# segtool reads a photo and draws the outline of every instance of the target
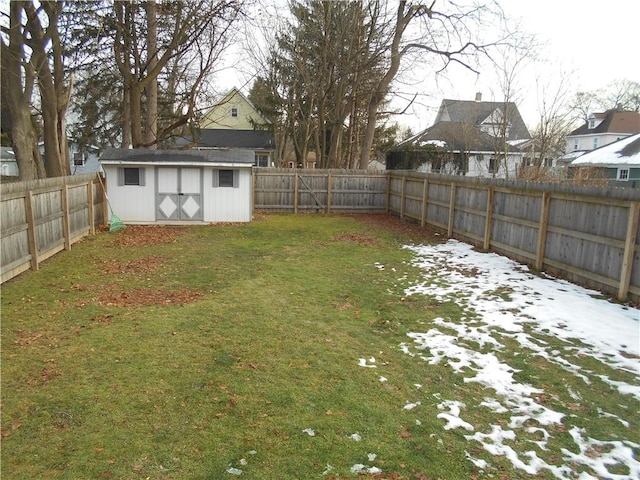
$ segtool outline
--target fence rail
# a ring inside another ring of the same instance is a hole
[[[464,177],[451,177],[404,172],[389,172],[389,212],[421,223],[436,226],[446,231],[448,236],[473,244],[486,251],[491,250],[531,266],[538,271],[544,271],[616,296],[621,300],[640,301],[640,234],[639,230],[640,192],[632,189],[585,187],[568,185],[536,184]]]
[[[1,247],[0,260],[2,283],[29,269],[37,270],[40,263],[61,251],[71,249],[71,245],[89,234],[94,234],[98,225],[106,224],[106,198],[102,184],[96,174],[89,174],[36,181],[3,184],[0,202]]]

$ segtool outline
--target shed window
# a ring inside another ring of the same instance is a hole
[[[239,170],[235,169],[222,169],[218,170],[213,170],[213,187],[228,187],[239,188]]]
[[[236,117],[238,117],[238,108],[236,107],[232,107],[231,110],[231,116],[235,118]]]
[[[118,186],[145,186],[145,168],[136,168],[124,167],[122,168],[118,168]]]
[[[83,153],[79,152],[75,152],[73,155],[73,162],[74,166],[84,166],[85,164],[85,158]]]
[[[619,169],[618,172],[618,180],[628,180],[629,178],[629,169]]]

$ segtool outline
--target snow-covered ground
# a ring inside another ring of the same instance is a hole
[[[594,439],[585,428],[572,425],[572,418],[541,403],[544,393],[542,386],[519,382],[513,377],[518,371],[500,360],[496,353],[504,349],[504,339],[512,339],[520,344],[522,356],[541,357],[580,379],[588,387],[595,380],[604,381],[613,389],[635,402],[640,399],[640,310],[603,300],[597,293],[564,281],[534,275],[525,267],[499,255],[475,252],[471,246],[455,241],[429,246],[407,246],[414,254],[413,264],[424,271],[424,280],[405,289],[405,295],[429,295],[443,302],[455,302],[463,308],[464,316],[454,320],[437,318],[428,329],[411,333],[408,341],[399,346],[405,353],[430,364],[446,364],[460,375],[460,382],[475,382],[487,388],[487,397],[477,405],[467,405],[453,399],[442,399],[438,406],[444,429],[463,429],[471,448],[481,445],[491,455],[504,456],[516,467],[532,475],[546,469],[559,479],[640,479],[639,444],[625,439]],[[562,424],[575,443],[575,447],[552,453],[562,460],[551,464],[539,457],[537,452],[547,451],[553,427]],[[492,425],[480,432],[464,419],[466,413],[476,407],[511,416],[509,425]],[[621,382],[576,365],[576,359],[590,357],[615,370],[629,372],[633,383]],[[629,419],[599,409],[599,416],[613,418],[630,430],[630,418],[637,418],[640,412],[628,409]],[[532,448],[523,453],[512,448],[520,435],[530,438],[532,433],[538,441],[531,441]],[[467,453],[467,459],[482,469],[491,469],[490,464]],[[627,466],[628,474],[612,473],[606,466]],[[579,405],[581,396],[567,385],[567,393]],[[403,406],[405,410],[419,411],[419,402]],[[374,363],[374,359],[360,359],[360,366],[367,367]],[[552,346],[544,339],[559,339],[563,346]],[[630,432],[628,438],[638,439],[638,432]],[[573,467],[583,472],[578,475]]]

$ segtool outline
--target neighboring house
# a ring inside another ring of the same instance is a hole
[[[629,136],[584,154],[572,161],[569,168],[571,170],[583,167],[589,167],[601,169],[604,176],[616,185],[640,188],[640,133]]]
[[[171,150],[107,149],[101,157],[100,161],[106,177],[108,200],[113,211],[124,223],[148,224],[157,223],[250,222],[252,214],[252,170],[254,155],[252,150],[239,149]]]
[[[402,168],[416,168],[421,171],[439,173],[486,177],[515,177],[519,168],[523,163],[525,152],[519,146],[531,138],[517,107],[513,102],[483,102],[479,93],[475,101],[443,100],[433,125],[425,130],[400,143],[397,150],[387,157],[387,169],[394,168],[394,164],[400,164]],[[408,156],[414,158],[407,163]]]
[[[2,146],[4,147],[0,147],[0,175],[7,177],[19,177],[19,170],[16,158],[12,147],[6,147]]]
[[[93,146],[88,146],[82,149],[81,149],[74,143],[70,142],[70,170],[72,175],[76,175],[101,172],[101,168],[99,160],[100,154],[100,148]]]
[[[232,88],[223,99],[206,113],[200,123],[201,128],[195,133],[194,137],[185,137],[177,142],[177,146],[190,146],[197,149],[220,148],[233,148],[250,149],[254,151],[254,166],[265,167],[273,166],[273,160],[275,145],[273,134],[268,130],[270,123],[237,88]]]
[[[588,152],[622,139],[636,133],[640,133],[640,113],[631,111],[622,111],[613,109],[602,113],[594,113],[589,116],[587,122],[569,134],[566,140],[566,154],[572,154]]]

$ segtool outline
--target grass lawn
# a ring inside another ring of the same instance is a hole
[[[423,332],[435,318],[457,319],[461,307],[424,296],[403,297],[403,288],[418,278],[419,270],[408,263],[412,252],[399,247],[404,244],[439,241],[434,232],[384,216],[268,215],[249,224],[182,227],[134,227],[90,237],[44,263],[39,271],[26,273],[2,286],[2,478],[227,479],[369,478],[353,466],[374,465],[384,473],[371,478],[466,479],[488,477],[465,456],[479,454],[460,429],[444,430],[433,393],[463,402],[485,396],[479,384],[463,382],[448,366],[417,361],[399,347],[419,324]],[[538,360],[522,366],[529,377],[544,376],[546,395],[552,396],[566,386],[565,370]],[[607,411],[638,410],[637,401],[595,389],[585,394],[585,404],[605,401]],[[493,478],[554,478],[547,472],[534,477],[514,468],[505,457],[491,458]],[[626,428],[597,419],[593,409],[570,409],[572,414],[603,423],[604,435],[625,435]],[[419,423],[406,405],[417,398],[416,384],[427,412]],[[487,410],[468,417],[478,426],[503,421]],[[559,430],[555,446],[560,451],[564,433]],[[504,357],[518,363],[517,353],[504,352]]]

